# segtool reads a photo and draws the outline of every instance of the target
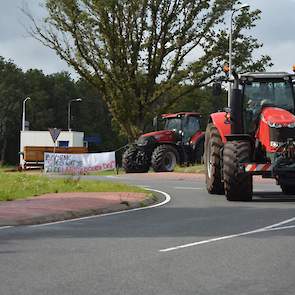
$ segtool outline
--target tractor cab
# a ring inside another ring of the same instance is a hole
[[[273,107],[282,109],[294,114],[295,110],[295,101],[293,84],[291,75],[287,73],[248,73],[241,76],[240,81],[242,88],[242,110],[244,133],[250,133],[255,130],[257,121],[264,108],[269,107]]]
[[[156,129],[161,130],[170,130],[174,132],[177,137],[177,140],[182,142],[185,144],[189,144],[190,141],[196,133],[201,132],[201,126],[200,122],[201,116],[199,113],[189,112],[187,113],[183,112],[173,114],[162,114],[159,124]]]

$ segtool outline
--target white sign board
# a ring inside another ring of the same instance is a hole
[[[78,174],[82,174],[93,171],[111,170],[116,168],[115,152],[107,152],[105,153],[98,153],[82,154],[78,154],[44,153],[44,172],[47,173]]]

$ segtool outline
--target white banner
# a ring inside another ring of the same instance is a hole
[[[104,153],[100,153],[78,154],[44,153],[44,172],[47,173],[78,174],[82,174],[93,171],[111,170],[116,168],[115,152],[108,152]]]

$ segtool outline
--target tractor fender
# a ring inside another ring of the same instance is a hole
[[[223,143],[226,143],[227,141],[226,135],[227,136],[231,134],[231,125],[225,123],[225,118],[226,112],[218,112],[210,115],[208,123],[213,123],[213,124],[217,129],[221,137]]]

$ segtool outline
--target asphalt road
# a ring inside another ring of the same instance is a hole
[[[249,203],[228,203],[223,196],[211,196],[206,193],[202,179],[189,181],[181,180],[166,180],[162,178],[136,177],[127,175],[122,177],[124,182],[148,186],[169,193],[172,201],[163,207],[71,222],[34,227],[28,226],[0,229],[0,295],[10,295],[75,294],[79,295],[98,294],[158,294],[168,295],[203,294],[225,295],[236,294],[294,294],[295,286],[295,197],[284,198],[277,186],[267,183],[256,183],[254,201]]]

